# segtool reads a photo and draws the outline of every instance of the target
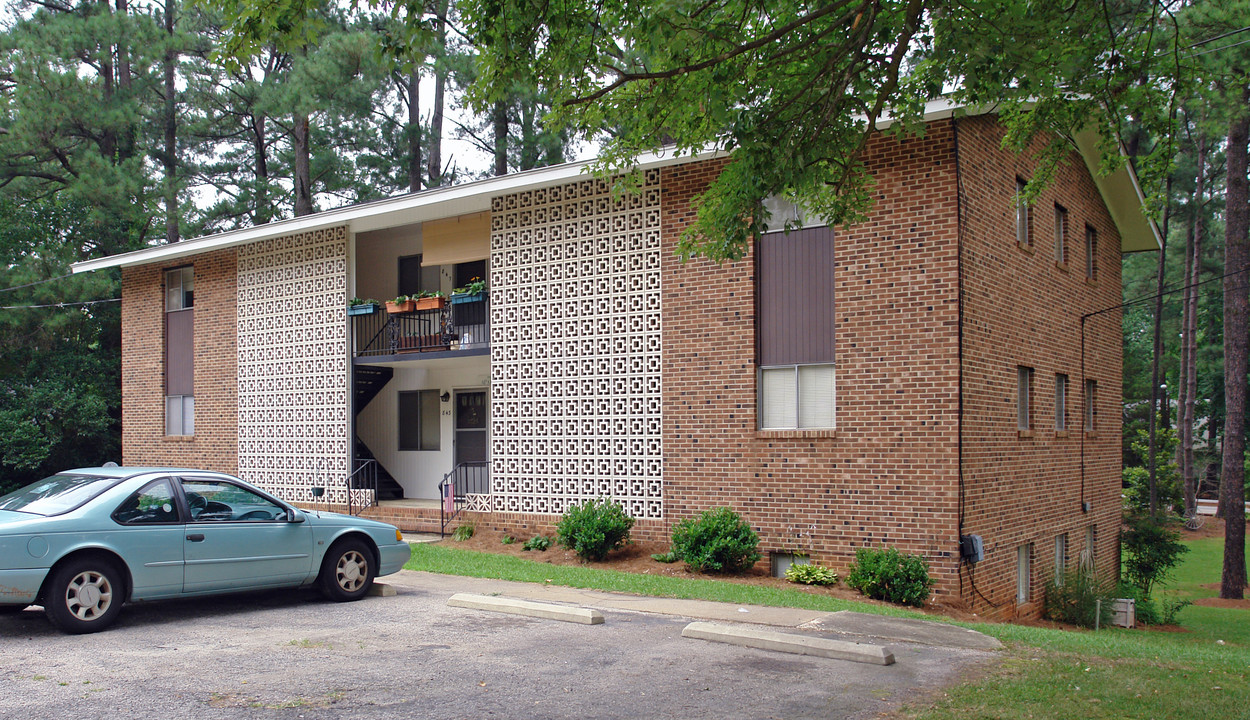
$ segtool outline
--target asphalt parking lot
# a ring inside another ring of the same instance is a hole
[[[196,718],[871,718],[954,681],[965,670],[995,660],[995,651],[880,640],[892,648],[898,662],[887,667],[782,653],[682,638],[682,628],[693,619],[731,619],[770,623],[775,629],[856,640],[833,620],[804,617],[810,611],[777,611],[703,603],[677,603],[405,571],[382,579],[399,593],[340,605],[326,602],[313,592],[277,592],[126,606],[116,627],[96,635],[66,636],[55,630],[38,608],[0,617],[0,717],[27,720],[74,717]],[[459,592],[506,596],[553,594],[551,599],[601,609],[607,621],[600,625],[581,625],[447,606],[447,599]]]

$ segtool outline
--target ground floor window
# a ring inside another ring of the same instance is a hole
[[[1029,543],[1018,547],[1018,571],[1016,604],[1024,604],[1028,602],[1031,595],[1031,558],[1033,546]]]
[[[398,424],[399,440],[398,449],[402,451],[435,451],[440,450],[439,391],[434,389],[400,392],[398,396],[399,400]]]
[[[1067,533],[1056,536],[1055,541],[1055,572],[1054,581],[1057,586],[1062,586],[1064,583],[1064,575],[1066,571],[1067,539]]]
[[[194,435],[194,397],[190,395],[174,395],[165,397],[165,435],[184,436]]]
[[[835,428],[835,372],[833,364],[817,364],[761,368],[760,382],[760,429],[788,429]]]

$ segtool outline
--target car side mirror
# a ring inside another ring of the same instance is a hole
[[[305,522],[305,517],[303,513],[295,509],[288,509],[286,519],[288,523],[301,523]]]

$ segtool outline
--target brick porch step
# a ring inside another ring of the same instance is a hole
[[[384,500],[378,505],[366,509],[360,516],[396,525],[401,531],[408,532],[439,533],[441,529],[441,517],[438,501],[405,500],[393,501]]]

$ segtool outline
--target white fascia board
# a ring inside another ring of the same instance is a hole
[[[173,260],[257,241],[345,225],[352,233],[357,233],[489,210],[492,197],[561,184],[587,177],[592,160],[569,163],[360,204],[254,227],[220,233],[166,245],[75,263],[71,266],[74,274],[115,267],[128,267]],[[679,155],[669,147],[639,158],[636,168],[643,170],[704,160],[724,154],[715,149]]]
[[[1145,197],[1130,161],[1126,159],[1112,173],[1105,175],[1101,174],[1101,156],[1099,150],[1099,132],[1093,124],[1072,138],[1083,158],[1121,237],[1121,253],[1161,250],[1162,236],[1156,222],[1144,213]]]

